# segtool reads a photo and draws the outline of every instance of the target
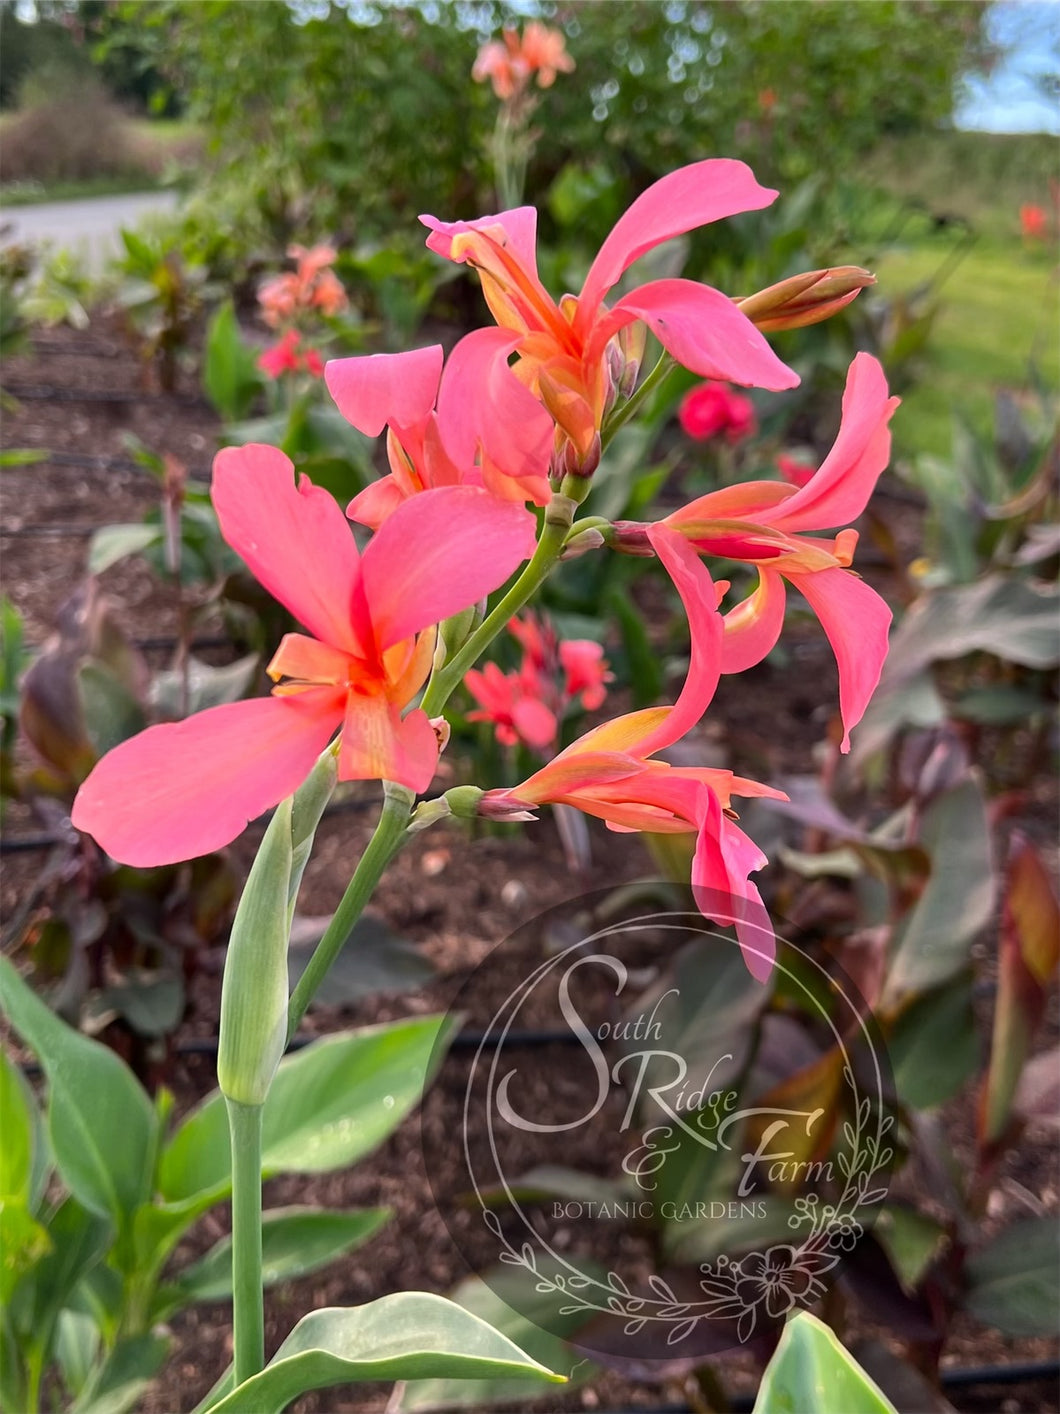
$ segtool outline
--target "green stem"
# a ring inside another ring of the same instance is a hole
[[[655,366],[631,396],[611,413],[605,423],[602,433],[602,451],[606,449],[618,431],[639,412],[647,398],[654,392],[677,365],[672,356],[664,350]]]
[[[376,829],[330,922],[291,995],[288,1014],[288,1040],[293,1036],[321,982],[340,951],[389,863],[404,842],[414,799],[412,790],[384,781],[384,804]]]
[[[235,1382],[238,1386],[264,1368],[264,1323],[262,1279],[261,1186],[262,1107],[245,1105],[226,1099],[232,1153],[232,1239],[234,1371]]]
[[[555,496],[546,510],[544,526],[533,555],[514,584],[462,646],[433,676],[424,694],[421,705],[430,717],[439,715],[451,694],[466,672],[544,581],[558,560],[572,523],[576,503],[564,496]]]

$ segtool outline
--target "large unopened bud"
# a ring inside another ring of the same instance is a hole
[[[249,1107],[263,1105],[287,1042],[288,982],[287,954],[289,935],[288,895],[292,868],[292,799],[280,802],[266,831],[243,892],[232,927],[222,983],[217,1071],[219,1087],[227,1099]]]
[[[875,276],[860,267],[845,266],[808,272],[790,277],[751,296],[734,300],[737,306],[760,330],[766,332],[807,326],[823,321],[852,301],[861,290],[875,283]]]

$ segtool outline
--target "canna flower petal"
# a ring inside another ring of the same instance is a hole
[[[435,772],[439,753],[439,740],[423,710],[415,709],[402,718],[399,706],[382,695],[351,692],[347,701],[339,754],[339,775],[342,780],[379,779],[395,781],[419,793],[426,790]]]
[[[296,488],[293,462],[276,448],[259,443],[222,449],[214,461],[212,497],[225,540],[242,557],[258,581],[317,638],[357,656],[366,657],[370,640],[368,624],[353,621],[358,574],[358,554],[350,526],[331,494],[302,478]]]
[[[891,612],[882,598],[853,572],[838,567],[805,573],[789,572],[788,577],[814,609],[830,642],[838,664],[840,709],[844,730],[841,751],[850,750],[850,731],[859,722],[878,683],[887,651]]]
[[[701,913],[719,923],[735,927],[745,963],[756,980],[766,982],[771,974],[776,954],[776,941],[773,926],[758,889],[749,879],[749,874],[762,868],[768,861],[752,840],[724,815],[718,798],[711,791],[704,791],[706,810],[701,819],[692,869],[693,892]]]
[[[879,361],[864,352],[856,354],[848,372],[843,398],[840,428],[834,445],[819,469],[796,493],[779,504],[772,516],[761,518],[790,532],[845,525],[862,514],[878,479],[890,459],[891,439],[888,425],[901,399],[889,396],[885,375]]]
[[[721,672],[727,675],[744,671],[760,663],[776,645],[783,627],[786,598],[784,583],[779,573],[764,567],[759,567],[759,582],[754,592],[724,616],[725,631],[721,651]]]
[[[579,319],[590,322],[608,290],[616,284],[624,272],[642,255],[667,240],[717,220],[770,205],[779,193],[761,186],[745,163],[730,159],[709,159],[683,167],[661,178],[637,198],[612,229],[591,265],[579,298]]]
[[[645,284],[621,299],[594,334],[594,342],[615,332],[620,323],[635,318],[643,321],[680,365],[705,378],[775,390],[790,389],[800,384],[799,376],[779,359],[762,333],[751,323],[727,297],[710,287],[685,279],[667,279]]]
[[[427,490],[400,505],[373,536],[361,560],[362,582],[378,649],[383,650],[477,602],[499,586],[534,552],[536,521],[520,504],[498,500],[480,487],[458,486]]]
[[[329,360],[324,369],[326,385],[340,412],[355,428],[369,436],[378,436],[389,422],[400,429],[414,427],[423,422],[434,407],[443,366],[443,350],[439,344],[399,354],[381,354]]]
[[[456,344],[446,364],[438,394],[438,424],[446,452],[459,466],[471,468],[480,458],[486,475],[491,472],[515,482],[508,498],[545,504],[549,494],[547,471],[553,435],[552,421],[547,412],[509,368],[508,359],[520,340],[504,328],[485,328],[471,332]]]
[[[319,687],[290,696],[264,698],[218,706],[181,722],[154,726],[118,746],[99,762],[77,794],[71,816],[74,827],[92,835],[112,858],[137,868],[164,865],[210,853],[231,842],[250,821],[298,789],[342,720],[346,691]]]

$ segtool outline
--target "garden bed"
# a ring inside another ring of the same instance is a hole
[[[24,616],[27,642],[39,646],[52,631],[59,608],[84,574],[86,540],[100,525],[137,520],[158,501],[158,484],[131,460],[126,434],[135,434],[152,452],[173,454],[193,476],[207,478],[219,424],[190,381],[169,398],[154,394],[117,328],[100,319],[85,334],[52,330],[36,349],[6,361],[3,384],[19,405],[5,416],[5,446],[47,450],[47,459],[2,472],[4,590]],[[311,1011],[304,1028],[309,1034],[448,1008],[483,958],[529,919],[562,902],[651,873],[650,859],[638,837],[611,834],[591,821],[593,864],[588,873],[571,875],[551,818],[531,826],[475,836],[455,826],[435,829],[397,859],[372,903],[392,930],[412,940],[437,969],[434,982],[414,992]],[[486,1267],[497,1256],[485,1236],[462,1230],[459,1252],[451,1236],[467,1181],[458,1139],[468,1054],[456,1049],[427,1096],[420,1121],[406,1124],[375,1155],[346,1173],[271,1181],[265,1204],[386,1205],[396,1218],[361,1254],[267,1296],[267,1345],[271,1351],[307,1308],[356,1304],[396,1289],[449,1290],[469,1273],[465,1258]],[[733,768],[766,780],[813,770],[814,750],[835,714],[835,669],[818,627],[798,624],[784,666],[769,664],[724,682],[699,743]],[[175,1352],[140,1408],[143,1414],[189,1409],[203,1396],[231,1359],[226,1308],[201,1306],[174,1320]],[[210,1045],[216,1034],[222,949],[206,953],[163,1074],[182,1112],[216,1084]],[[140,561],[133,558],[105,572],[101,581],[123,629],[159,662],[178,627],[179,607]],[[334,909],[370,831],[371,811],[345,810],[325,819],[303,888],[301,911],[321,916]],[[686,1403],[680,1380],[658,1385],[606,1375],[585,1388],[536,1400],[535,1410],[650,1409]],[[992,1221],[1017,1217],[1029,1196],[1043,1211],[1057,1207],[1055,1157],[1046,1143],[1025,1146],[1007,1160]],[[1044,1360],[1056,1353],[1050,1341],[1003,1338],[958,1316],[942,1367]],[[961,1410],[1051,1411],[1059,1408],[1052,1379],[956,1389],[948,1397]],[[12,917],[44,856],[18,847],[42,827],[17,805],[9,814],[2,900],[5,919]],[[468,1031],[487,1027],[495,1004],[526,971],[528,954],[502,948],[493,957],[484,991],[460,998]],[[383,1411],[388,1391],[365,1387],[302,1399],[298,1411]],[[565,1166],[609,1173],[601,1132],[588,1127],[562,1150]],[[537,1083],[548,1092],[562,1083],[570,1053],[559,1045],[542,1045],[533,1052]],[[970,1151],[971,1097],[964,1097],[945,1111],[955,1153]],[[1054,792],[1045,784],[1024,823],[1047,843]],[[724,1379],[737,1392],[754,1392],[755,1370],[743,1355],[721,1364]],[[196,1251],[210,1245],[224,1231],[224,1209],[212,1213],[195,1233]],[[248,867],[261,827],[254,827],[231,849],[241,868]],[[865,1335],[881,1334],[868,1319],[854,1319]],[[437,1203],[449,1204],[448,1226]],[[862,567],[873,578],[871,553]]]

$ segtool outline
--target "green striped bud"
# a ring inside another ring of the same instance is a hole
[[[289,900],[293,865],[292,836],[293,801],[289,797],[276,808],[249,874],[233,923],[225,964],[221,996],[218,1077],[220,1089],[228,1099],[247,1106],[262,1106],[287,1043]]]

